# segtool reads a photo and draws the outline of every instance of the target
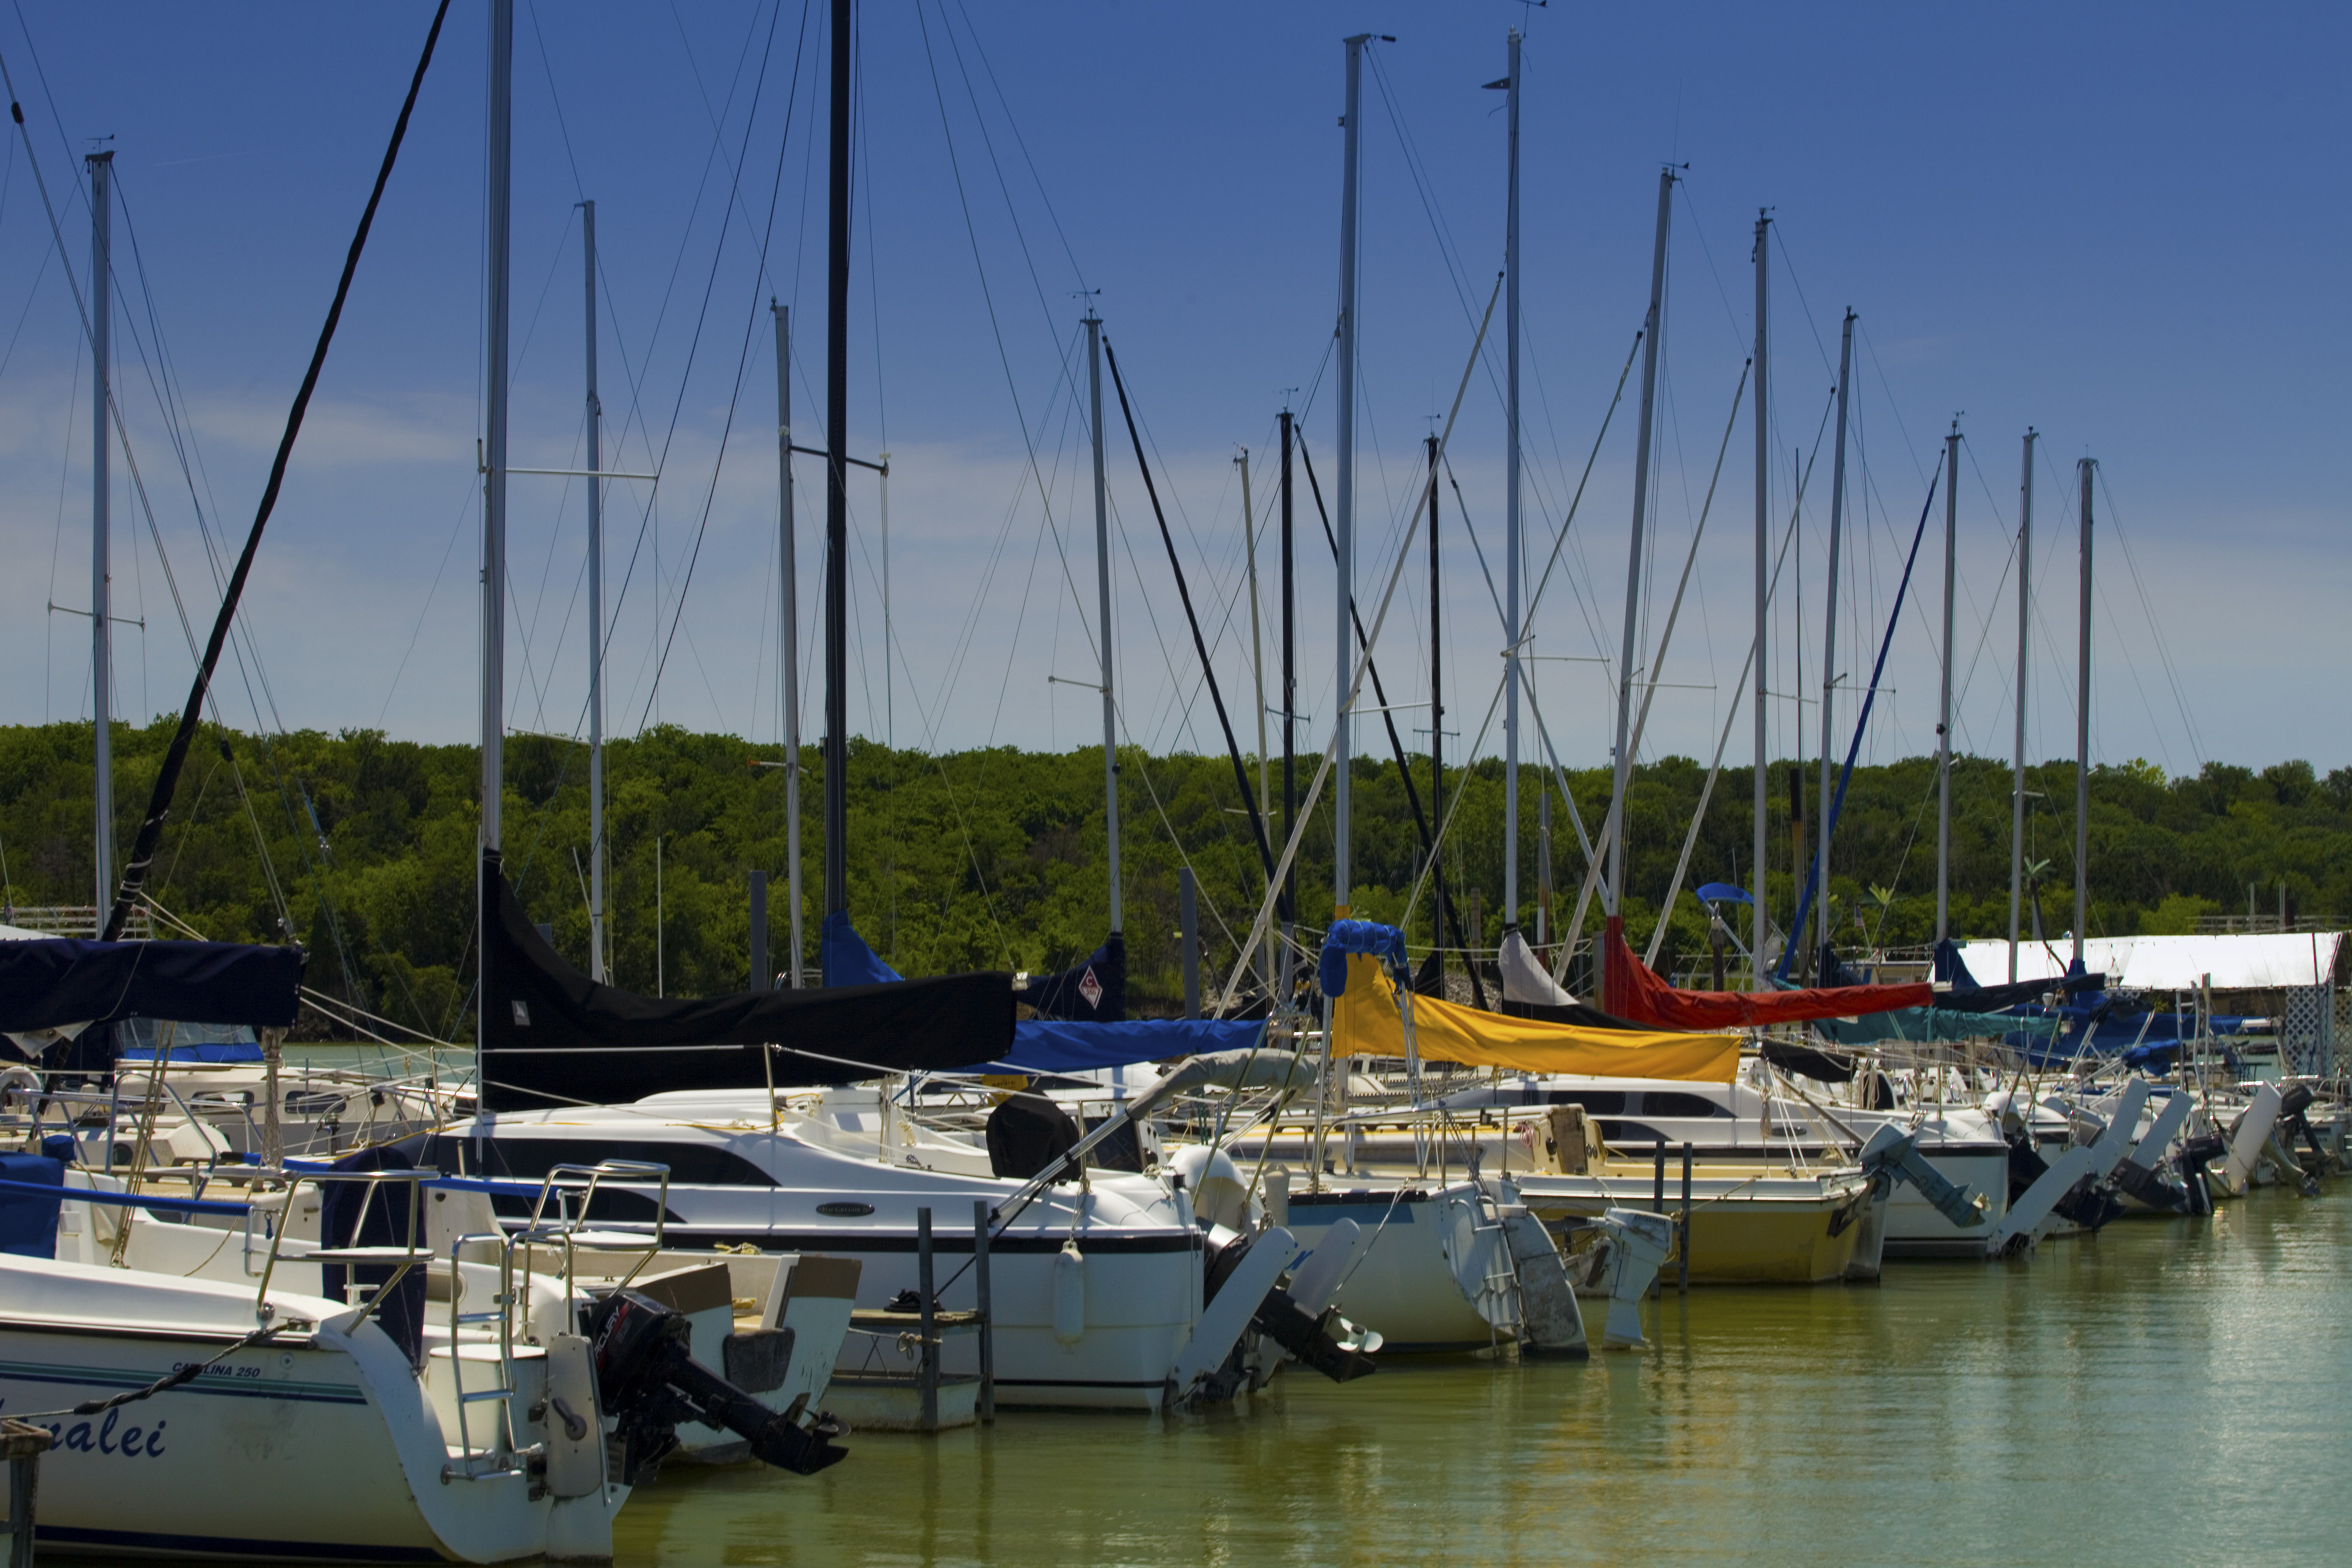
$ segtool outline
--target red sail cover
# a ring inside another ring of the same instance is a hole
[[[1603,1007],[1608,1013],[1648,1028],[1704,1031],[1848,1016],[1931,1005],[1933,984],[1858,985],[1753,994],[1685,990],[1674,987],[1635,957],[1622,937],[1622,917],[1610,917],[1603,934]]]

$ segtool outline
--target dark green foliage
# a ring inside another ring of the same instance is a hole
[[[299,940],[311,952],[310,984],[440,1038],[468,1038],[478,757],[469,746],[425,746],[354,731],[253,736],[208,733],[189,764],[151,887],[164,908],[219,941]],[[997,749],[929,758],[855,742],[850,765],[851,913],[863,934],[905,973],[1066,966],[1106,933],[1100,753],[1047,755]],[[772,872],[771,949],[780,967],[786,944],[784,783],[770,748],[664,727],[611,745],[608,756],[611,942],[616,983],[646,993],[712,994],[747,984],[747,871]],[[2352,773],[2290,762],[2258,771],[2216,763],[2175,781],[2139,762],[2094,771],[2091,827],[2093,933],[2188,929],[2197,915],[2242,907],[2250,881],[2270,914],[2282,878],[2299,913],[2352,912]],[[1124,906],[1135,994],[1165,998],[1178,992],[1177,880],[1186,855],[1200,877],[1206,965],[1221,978],[1263,895],[1262,871],[1223,757],[1123,757]],[[1856,771],[1833,847],[1832,931],[1839,938],[1907,946],[1933,934],[1935,810],[1931,758]],[[13,905],[90,902],[90,736],[86,723],[0,729],[0,842]],[[534,918],[553,923],[557,949],[585,966],[586,750],[554,739],[518,735],[508,742],[506,821],[509,868]],[[2006,933],[2011,779],[2006,763],[1969,757],[1955,763],[1952,905],[1957,935]],[[1670,757],[1638,771],[1631,802],[1627,924],[1637,947],[1648,941],[1706,775],[1692,760]],[[1420,844],[1393,766],[1360,758],[1353,772],[1358,916],[1399,919],[1420,862]],[[1492,758],[1446,778],[1448,885],[1465,917],[1470,889],[1483,892],[1485,945],[1501,934],[1502,767]],[[1705,923],[1689,889],[1713,879],[1750,886],[1750,773],[1727,770],[1717,784],[1661,957],[1703,949]],[[2062,762],[2032,768],[2028,861],[2049,861],[2040,883],[2045,930],[2054,937],[2072,920],[2074,767]],[[116,844],[128,845],[172,726],[116,729]],[[1328,789],[1299,855],[1300,919],[1312,929],[1331,917]],[[813,964],[821,898],[821,759],[811,750],[803,791],[804,937]],[[1770,788],[1769,893],[1782,923],[1792,908],[1785,763]],[[1554,795],[1555,931],[1570,919],[1584,863],[1567,807]],[[1537,893],[1538,772],[1522,774],[1522,922],[1532,927]],[[1589,834],[1605,816],[1609,775],[1599,768],[1569,775]],[[1425,892],[1410,924],[1416,943],[1432,935]],[[256,837],[285,897],[285,927]],[[656,931],[657,843],[662,921]]]

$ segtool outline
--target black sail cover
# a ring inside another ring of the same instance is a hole
[[[538,933],[502,873],[499,852],[486,850],[482,874],[494,893],[497,913],[485,942],[489,987],[480,1072],[482,1107],[496,1111],[623,1102],[666,1091],[814,1086],[852,1082],[887,1071],[951,1070],[995,1060],[1013,1046],[1013,1008],[1011,973],[990,972],[821,990],[751,992],[704,999],[652,1000],[591,980],[568,964]]]

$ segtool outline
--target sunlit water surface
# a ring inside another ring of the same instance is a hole
[[[632,1500],[619,1522],[618,1563],[677,1565],[1628,1563],[1739,1560],[1830,1563],[2205,1563],[2341,1562],[2352,1475],[2343,1415],[2352,1389],[2352,1181],[2315,1201],[2264,1193],[2207,1221],[2132,1220],[2007,1265],[1895,1264],[1878,1285],[1803,1289],[1708,1289],[1653,1306],[1652,1348],[1571,1363],[1448,1360],[1394,1364],[1344,1388],[1291,1370],[1249,1408],[1167,1418],[1007,1414],[992,1427],[923,1437],[858,1433],[848,1459],[817,1478],[674,1467]]]

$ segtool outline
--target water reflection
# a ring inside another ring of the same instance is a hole
[[[850,1460],[811,1480],[752,1469],[670,1470],[623,1514],[618,1561],[629,1564],[1350,1564],[1723,1561],[2014,1563],[2290,1562],[2331,1558],[2335,1507],[2352,1478],[2336,1413],[2352,1380],[2352,1207],[2341,1191],[2314,1202],[2267,1193],[2204,1222],[2132,1221],[2010,1265],[1904,1264],[1874,1287],[1704,1291],[1654,1306],[1652,1349],[1576,1363],[1406,1363],[1342,1389],[1289,1373],[1250,1416],[1220,1411],[1163,1420],[1008,1414],[994,1428],[926,1438],[858,1434]]]

